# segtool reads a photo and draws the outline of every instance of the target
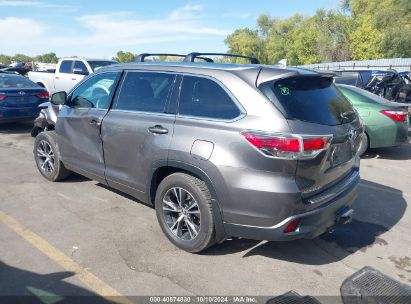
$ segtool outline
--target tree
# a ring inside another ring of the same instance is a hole
[[[410,37],[411,29],[411,2],[408,0],[382,0],[378,1],[358,0],[349,0],[350,11],[354,18],[355,28],[351,37],[351,47],[354,59],[370,59],[386,57],[411,57]]]
[[[258,58],[262,62],[266,61],[264,40],[259,36],[257,30],[251,30],[246,28],[244,29],[239,29],[235,31],[225,39],[225,43],[229,46],[229,53],[237,53],[245,55],[254,56]],[[248,60],[240,58],[229,58],[233,62],[244,63],[248,63]]]
[[[35,56],[34,59],[36,61],[44,63],[56,63],[58,62],[58,58],[55,53],[45,53],[47,54],[39,55]]]
[[[11,63],[11,57],[6,55],[0,54],[0,63],[6,65],[12,64]]]
[[[11,57],[12,62],[13,61],[18,62],[31,62],[32,60],[32,58],[26,55],[22,54],[17,54]]]
[[[337,11],[319,9],[313,17],[313,18],[318,29],[317,34],[317,48],[321,61],[329,62],[336,61],[343,61],[352,58],[350,47],[350,41],[349,36],[352,31],[352,17]]]
[[[277,63],[280,60],[286,58],[290,62],[294,62],[297,60],[294,55],[291,49],[293,48],[294,39],[293,35],[295,30],[303,21],[303,15],[296,14],[291,17],[286,19],[278,19],[276,18],[272,19],[272,25],[267,36],[266,51],[266,63],[271,64]]]
[[[363,0],[341,0],[339,9],[319,9],[314,16],[304,16],[297,14],[286,19],[273,18],[266,14],[259,15],[257,21],[256,29],[244,28],[236,30],[225,39],[229,52],[255,56],[263,63],[272,64],[286,58],[291,65],[306,64],[320,62],[342,61],[355,59],[359,60],[395,57],[411,57],[411,0],[381,0],[377,1]]]
[[[351,44],[351,50],[353,55],[353,59],[357,60],[376,59],[384,57],[381,49],[382,33],[372,25],[371,20],[371,16],[365,15],[358,18],[356,22],[357,24],[356,29],[352,32],[350,36]]]
[[[115,60],[119,62],[131,62],[135,60],[135,55],[133,53],[129,52],[118,51],[117,53],[117,57],[114,57],[113,60]]]
[[[290,38],[288,43],[291,47],[287,48],[287,58],[291,65],[308,64],[315,63],[321,61],[320,55],[318,51],[317,39],[320,35],[319,30],[316,23],[314,19],[310,18],[306,18],[298,27],[295,27],[290,33]]]

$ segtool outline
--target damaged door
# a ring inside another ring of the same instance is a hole
[[[56,130],[58,137],[58,143],[61,156],[63,162],[67,168],[99,181],[105,183],[104,173],[105,167],[104,162],[102,141],[100,136],[101,124],[109,108],[121,71],[113,71],[111,72],[102,73],[90,78],[81,84],[69,95],[66,103],[62,108],[57,119]]]

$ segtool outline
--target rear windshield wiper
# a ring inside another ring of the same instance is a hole
[[[355,115],[356,112],[354,111],[348,111],[340,113],[340,116],[341,120],[345,120],[349,119],[350,116]]]

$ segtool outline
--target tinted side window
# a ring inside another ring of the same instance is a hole
[[[114,108],[119,110],[136,111],[146,112],[163,113],[165,109],[166,104],[175,76],[176,75],[171,74],[151,72],[137,72],[131,71],[126,74]]]
[[[99,74],[87,80],[77,87],[73,92],[70,99],[69,106],[75,108],[87,108],[108,109],[110,104],[110,100],[114,92],[115,87],[115,83],[119,72],[110,72],[106,73]]]
[[[219,84],[212,80],[206,78],[191,76],[184,76],[183,81],[179,105],[179,114],[184,115],[217,119],[233,119],[239,116],[241,112],[228,94]]]
[[[74,61],[74,65],[73,69],[79,69],[84,72],[88,72],[87,68],[83,62],[79,61]]]
[[[61,73],[72,73],[72,65],[73,61],[69,60],[64,60],[63,62],[62,60],[59,71]]]

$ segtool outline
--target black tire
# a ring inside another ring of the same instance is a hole
[[[156,192],[155,203],[156,212],[159,223],[162,230],[167,237],[175,246],[188,252],[195,253],[201,252],[215,243],[215,232],[213,212],[210,192],[205,183],[200,179],[185,173],[175,173],[164,178],[158,187]],[[182,189],[187,192],[184,201],[187,202],[187,207],[184,212],[187,212],[184,216],[182,210],[181,213],[174,211],[164,214],[168,212],[163,210],[163,201],[166,197],[170,198],[168,194],[176,189]],[[175,214],[180,217],[183,216],[181,235],[184,231],[184,236],[178,236],[178,227],[175,232],[171,231],[171,214]],[[197,234],[193,237],[195,230],[191,230],[186,220],[190,223],[199,223]],[[195,213],[201,215],[192,215],[187,211],[196,203]],[[184,230],[184,224],[187,229]],[[184,238],[188,233],[189,236]]]
[[[71,171],[67,170],[63,164],[60,159],[60,155],[57,143],[57,136],[55,131],[45,131],[40,133],[35,137],[34,148],[33,152],[36,164],[39,171],[47,180],[55,182],[62,180],[66,178],[70,175]],[[48,157],[44,156],[51,149],[52,153],[52,157]],[[51,161],[52,167],[50,164]]]
[[[368,136],[365,132],[361,137],[360,145],[359,148],[358,153],[360,157],[363,156],[368,149],[369,147],[369,141]]]

